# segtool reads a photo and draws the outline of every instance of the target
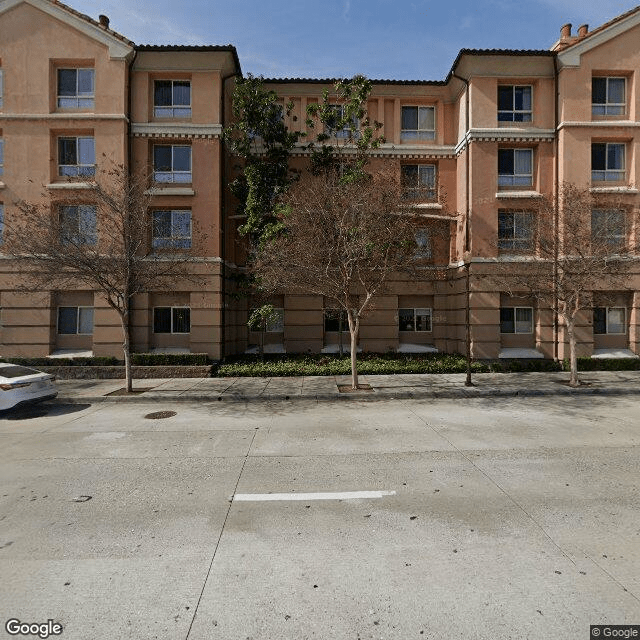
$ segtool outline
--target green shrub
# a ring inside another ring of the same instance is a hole
[[[578,371],[633,371],[640,370],[640,358],[594,358],[582,357],[578,359],[577,365]],[[567,358],[562,363],[564,371],[570,371],[570,363]]]
[[[39,357],[35,358],[3,358],[4,361],[25,366],[38,367],[65,366],[122,366],[125,362],[114,357],[96,356],[92,357],[58,358]],[[205,366],[209,363],[207,354],[177,353],[132,353],[131,358],[132,366],[180,366],[186,365],[195,366]]]
[[[44,357],[28,358],[4,358],[3,361],[25,366],[38,367],[65,366],[114,366],[122,363],[115,357],[105,357],[88,357],[66,358],[48,358]]]
[[[207,353],[131,353],[131,359],[132,365],[139,366],[203,366],[209,363]]]

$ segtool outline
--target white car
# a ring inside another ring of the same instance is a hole
[[[57,397],[57,391],[54,384],[55,376],[25,366],[0,362],[0,411],[9,409],[20,405],[48,400]]]

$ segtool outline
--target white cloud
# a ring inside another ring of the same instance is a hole
[[[111,18],[111,27],[137,44],[176,44],[197,45],[208,44],[205,40],[191,31],[182,28],[174,22],[162,16],[158,15],[152,6],[146,6],[138,2],[139,10],[134,9],[122,0],[101,0],[98,11],[107,13]]]
[[[351,0],[345,0],[345,5],[342,16],[346,23],[350,20],[350,16],[349,15],[351,7]]]

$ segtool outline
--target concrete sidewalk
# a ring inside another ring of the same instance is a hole
[[[338,386],[350,383],[350,376],[271,377],[267,378],[199,378],[143,379],[134,381],[134,388],[146,391],[129,396],[108,395],[124,387],[124,380],[57,380],[59,394],[56,401],[68,403],[98,402],[203,401],[245,402],[256,401],[309,400],[316,401],[396,399],[419,398],[450,398],[567,395],[585,394],[618,395],[640,394],[640,371],[627,372],[585,372],[579,376],[584,385],[574,390],[567,385],[570,374],[563,372],[488,374],[473,374],[474,387],[464,387],[465,374],[410,374],[359,376],[359,382],[371,385],[372,391],[341,393]]]

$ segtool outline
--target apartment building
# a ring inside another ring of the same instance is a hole
[[[132,316],[132,338],[135,351],[176,350],[207,353],[215,359],[222,355],[222,203],[223,161],[221,139],[225,105],[232,91],[223,89],[229,78],[241,72],[234,47],[140,47],[110,29],[105,15],[95,21],[54,0],[6,0],[0,9],[0,217],[8,222],[18,214],[15,201],[34,202],[50,196],[55,213],[95,221],[95,207],[90,201],[71,207],[55,204],[71,191],[87,190],[101,160],[148,172],[154,222],[151,243],[157,248],[174,247],[187,252],[192,246],[191,230],[197,228],[207,235],[193,268],[201,277],[196,285],[186,282],[180,290],[150,292],[135,298]],[[18,275],[10,259],[0,259],[1,354],[37,356],[62,353],[120,356],[122,340],[120,320],[99,293],[83,288],[73,291],[52,291],[24,294],[16,286]]]
[[[491,284],[497,265],[518,270],[523,262],[512,251],[527,245],[530,222],[543,195],[553,199],[562,180],[589,188],[596,198],[614,195],[621,203],[618,227],[609,231],[634,244],[636,231],[624,223],[625,214],[638,209],[640,7],[592,30],[565,25],[557,42],[548,50],[461,50],[445,80],[374,80],[368,113],[383,124],[384,145],[372,152],[370,168],[391,167],[404,180],[405,196],[400,204],[417,218],[416,249],[422,260],[421,277],[397,277],[361,325],[360,349],[379,352],[465,352],[467,300],[474,358],[566,356],[566,335],[556,332],[554,313],[531,297],[508,295]],[[233,296],[233,277],[242,271],[244,253],[236,231],[241,222],[226,186],[236,164],[226,151],[220,134],[228,121],[235,78],[242,74],[234,47],[138,46],[111,30],[106,16],[95,21],[54,0],[4,0],[0,8],[0,216],[7,220],[18,214],[14,201],[40,199],[43,187],[52,199],[91,180],[102,154],[135,170],[147,169],[153,202],[151,214],[170,237],[151,237],[154,246],[190,248],[196,228],[207,236],[195,269],[201,276],[198,286],[186,281],[179,291],[154,291],[134,299],[133,350],[206,352],[213,358],[254,349],[260,337],[245,326],[250,301]],[[25,294],[17,291],[15,266],[4,257],[0,261],[0,350],[3,355],[46,355],[64,352],[120,355],[119,320],[98,293],[85,290]],[[640,272],[631,264],[630,288],[622,292],[594,292],[596,307],[581,314],[578,327],[579,355],[640,355]],[[281,312],[263,337],[268,352],[336,352],[341,339],[340,318],[321,297],[292,295],[284,291],[272,301]],[[295,108],[288,124],[293,130],[302,126],[307,105],[318,101],[332,79],[267,79],[266,84]],[[294,155],[294,164],[302,169],[308,160],[302,146]],[[430,233],[434,224],[446,227],[449,236]]]

